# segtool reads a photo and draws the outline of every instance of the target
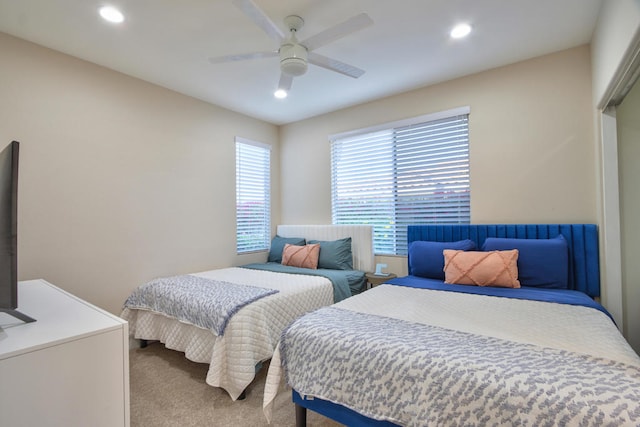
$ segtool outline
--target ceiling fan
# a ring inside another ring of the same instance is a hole
[[[279,48],[273,51],[259,52],[208,58],[210,62],[215,64],[220,63],[279,56],[281,74],[276,95],[284,98],[291,87],[294,77],[302,75],[308,70],[308,63],[354,78],[360,77],[365,71],[349,64],[324,56],[312,51],[333,41],[373,24],[371,18],[364,12],[302,41],[297,40],[296,33],[304,24],[304,20],[296,15],[290,15],[285,18],[284,22],[289,31],[289,37],[251,0],[233,0],[234,4],[270,37],[279,43]]]

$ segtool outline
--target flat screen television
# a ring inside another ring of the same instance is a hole
[[[0,312],[4,312],[26,323],[36,320],[16,310],[18,306],[18,281],[17,258],[17,222],[18,170],[19,142],[14,141],[0,152]]]

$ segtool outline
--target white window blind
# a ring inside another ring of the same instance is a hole
[[[237,253],[243,253],[268,249],[270,244],[270,149],[268,145],[236,137],[236,219]]]
[[[334,224],[368,224],[374,227],[374,251],[380,255],[402,255],[407,253],[407,224],[443,224],[470,223],[468,107],[410,120],[379,126],[362,131],[350,132],[332,137],[332,217]]]

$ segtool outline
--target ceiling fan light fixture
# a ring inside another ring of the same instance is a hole
[[[299,58],[287,58],[281,62],[281,71],[287,74],[294,76],[300,76],[306,73],[308,67],[307,62]]]
[[[281,71],[284,73],[294,76],[299,76],[305,74],[308,68],[307,58],[308,54],[307,49],[303,46],[294,42],[292,43],[287,43],[282,45],[279,50]]]

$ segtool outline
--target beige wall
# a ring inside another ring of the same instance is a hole
[[[620,198],[622,258],[622,284],[624,316],[624,332],[631,345],[636,351],[640,351],[640,286],[640,265],[638,261],[640,254],[640,185],[640,169],[637,164],[640,159],[640,122],[638,118],[640,114],[640,84],[636,84],[617,109],[617,118]]]
[[[466,105],[470,106],[471,217],[473,223],[597,222],[596,192],[590,62],[589,46],[583,46],[365,104],[284,126],[281,130],[281,144],[282,220],[287,223],[325,223],[331,221],[330,151],[327,135]],[[378,259],[389,264],[389,270],[401,274],[406,274],[406,260],[401,257]]]
[[[124,299],[135,286],[154,277],[191,272],[261,260],[265,254],[240,257],[235,253],[235,135],[273,144],[273,170],[279,170],[278,127],[170,91],[0,33],[1,68],[0,74],[0,141],[3,146],[13,139],[21,141],[19,191],[19,280],[43,278],[118,315]],[[279,174],[273,174],[274,225],[279,222]]]

